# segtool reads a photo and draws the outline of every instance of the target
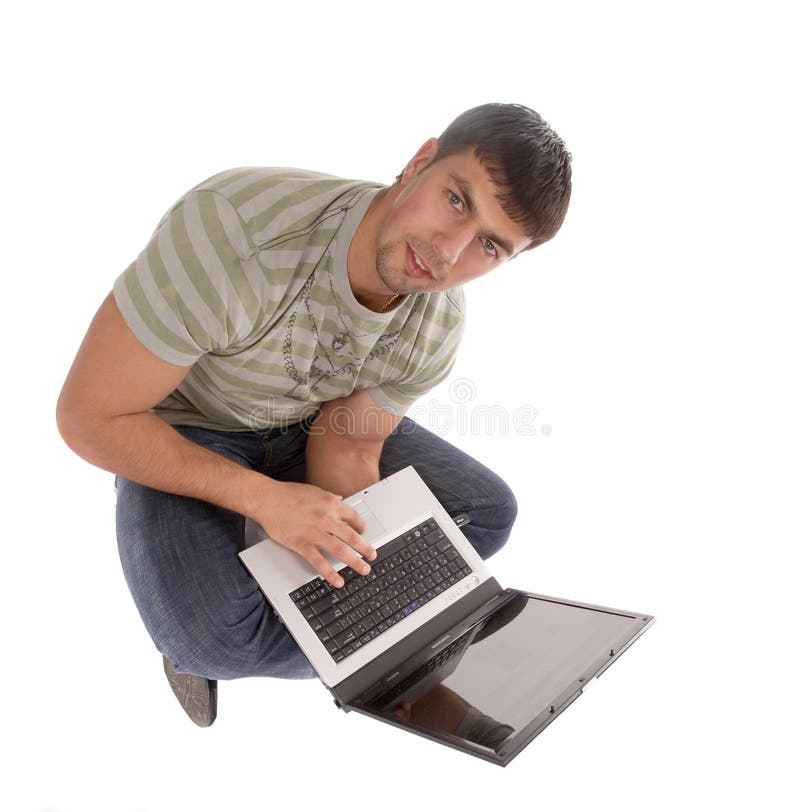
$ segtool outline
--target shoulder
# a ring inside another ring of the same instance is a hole
[[[193,187],[192,191],[213,191],[231,199],[242,199],[264,190],[282,187],[288,190],[292,188],[301,189],[319,183],[327,184],[348,183],[345,179],[319,172],[291,167],[251,167],[232,168],[215,174]]]
[[[315,171],[289,167],[239,167],[216,174],[195,186],[188,194],[209,192],[224,199],[236,212],[244,224],[258,231],[265,223],[278,221],[286,227],[300,227],[314,221],[322,213],[332,208],[339,209],[345,208],[361,190],[381,186],[368,181],[347,179]]]
[[[433,323],[451,329],[464,321],[466,303],[463,288],[459,287],[448,290],[424,295],[424,304],[421,315],[423,322]]]
[[[461,340],[464,328],[464,296],[460,288],[446,291],[424,294],[417,297],[416,301],[410,303],[410,312],[403,327],[402,334],[407,344],[411,346],[410,358],[414,357],[416,366],[420,357],[430,360],[443,354],[448,355],[454,352]]]
[[[465,313],[466,301],[463,287],[460,286],[444,292],[445,294],[446,306],[459,314],[463,318]]]

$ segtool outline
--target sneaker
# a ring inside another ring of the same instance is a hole
[[[174,664],[164,656],[163,661],[164,671],[173,692],[186,713],[195,724],[201,727],[209,727],[214,721],[217,714],[217,681],[189,674],[177,673]]]

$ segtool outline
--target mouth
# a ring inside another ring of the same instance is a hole
[[[406,257],[406,269],[411,276],[417,278],[427,278],[434,279],[435,277],[425,261],[407,244]]]

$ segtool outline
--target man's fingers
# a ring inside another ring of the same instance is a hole
[[[336,588],[343,586],[344,582],[321,551],[324,550],[361,575],[368,575],[372,568],[362,557],[376,558],[377,553],[360,535],[343,523],[331,520],[326,529],[318,536],[316,542],[308,542],[298,550],[323,578]]]
[[[367,542],[363,538],[354,528],[340,522],[333,522],[327,529],[329,533],[338,538],[366,559],[373,560],[376,558],[377,554],[374,548]]]
[[[342,503],[341,506],[342,511],[340,515],[340,519],[347,522],[355,531],[357,533],[363,533],[366,528],[366,524],[356,509],[346,503]]]
[[[327,549],[340,560],[345,564],[349,566],[356,572],[365,575],[369,573],[371,568],[363,558],[357,554],[353,547],[340,538],[342,536],[332,535],[330,544]],[[343,532],[338,529],[337,533]]]
[[[344,584],[344,580],[333,568],[324,556],[320,553],[316,547],[312,547],[304,557],[319,574],[323,578],[335,588],[341,588]]]

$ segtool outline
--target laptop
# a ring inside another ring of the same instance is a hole
[[[587,684],[606,670],[655,620],[651,615],[602,607],[501,587],[484,562],[411,465],[344,500],[358,510],[367,528],[362,535],[378,552],[366,577],[333,558],[329,559],[346,584],[335,590],[299,555],[269,538],[260,526],[247,520],[246,547],[239,555],[341,709],[355,711],[499,765],[505,766],[584,691]]]

